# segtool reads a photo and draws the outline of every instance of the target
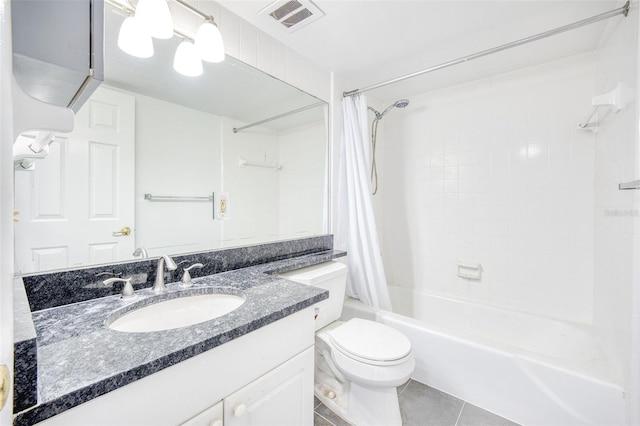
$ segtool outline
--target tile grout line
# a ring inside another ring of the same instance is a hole
[[[329,423],[330,425],[335,426],[335,424],[331,421],[317,412],[315,411],[314,410],[314,414],[320,417]]]
[[[466,404],[466,401],[463,401],[463,405],[462,405],[461,409],[457,418],[454,426],[457,426],[461,416],[463,410]]]
[[[410,378],[403,386],[400,391],[399,390],[398,396],[402,395],[402,394],[406,388],[407,388],[409,384],[413,379]]]

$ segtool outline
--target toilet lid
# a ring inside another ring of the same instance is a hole
[[[406,336],[390,327],[376,322],[355,318],[348,321],[342,325],[328,332],[331,341],[339,350],[352,358],[359,359],[365,362],[378,362],[393,361],[401,359],[409,355],[411,348],[410,342]]]

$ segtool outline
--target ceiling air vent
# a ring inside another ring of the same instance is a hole
[[[289,32],[292,32],[324,16],[324,12],[309,0],[277,0],[259,12],[269,19],[272,23],[276,24],[281,28]]]

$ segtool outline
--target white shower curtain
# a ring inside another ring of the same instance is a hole
[[[391,311],[391,305],[380,250],[372,202],[370,176],[371,154],[366,97],[360,95],[343,98],[343,129],[340,150],[339,183],[338,187],[339,197],[336,243],[337,248],[346,250],[348,253],[346,261],[349,272],[347,286],[347,294],[369,305]]]

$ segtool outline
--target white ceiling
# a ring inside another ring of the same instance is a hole
[[[326,16],[292,33],[274,27],[259,11],[270,4],[271,0],[220,0],[222,5],[293,49],[311,61],[336,74],[337,83],[339,90],[349,90],[377,83],[580,20],[622,6],[624,2],[616,0],[540,0],[536,1],[518,0],[499,1],[425,0],[315,0],[315,4],[325,12]],[[603,22],[458,66],[375,91],[375,96],[397,98],[414,93],[511,70],[595,49],[604,32],[607,24]],[[607,21],[625,19],[618,16]]]

